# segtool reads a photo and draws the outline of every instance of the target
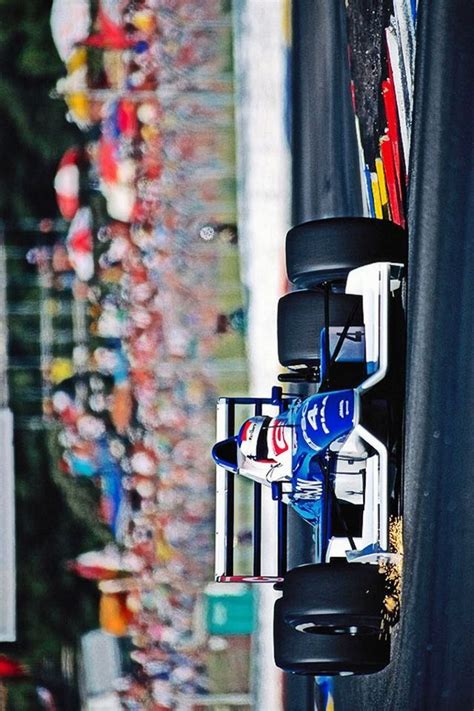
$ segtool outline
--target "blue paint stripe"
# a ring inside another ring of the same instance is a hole
[[[334,681],[332,677],[321,676],[315,678],[315,682],[318,688],[319,700],[321,704],[321,709],[318,705],[318,711],[334,711],[335,708],[334,703]]]
[[[375,209],[373,195],[372,190],[372,186],[371,173],[367,165],[364,172],[366,184],[366,188],[369,208],[370,216],[375,218]]]
[[[366,365],[367,369],[367,374],[370,375],[377,371],[378,364],[377,362],[369,361],[368,361]]]

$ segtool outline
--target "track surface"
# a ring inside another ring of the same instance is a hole
[[[401,621],[393,635],[392,662],[386,671],[371,677],[343,678],[336,680],[336,711],[468,710],[474,708],[473,661],[474,657],[473,628],[474,587],[473,583],[474,425],[472,414],[474,399],[474,101],[472,74],[474,69],[473,4],[460,0],[420,0],[415,98],[415,113],[410,172],[409,231],[411,248],[408,301],[408,339],[404,595]],[[339,196],[333,214],[357,214],[350,196],[344,192],[347,185],[347,164],[331,171],[330,182],[331,198],[325,188],[329,185],[303,173],[298,187],[305,196],[296,203],[295,217],[305,219],[329,214],[335,193]],[[331,141],[313,140],[308,125],[302,141],[309,141],[309,157],[315,170],[320,150],[326,162]],[[292,686],[286,707],[294,711],[312,707],[305,687]],[[310,33],[316,46],[315,28],[302,21],[296,27],[306,38],[301,45],[311,54]],[[295,6],[311,15],[310,4],[332,12],[326,2],[312,4],[303,0]],[[314,57],[308,56],[308,67],[314,66]],[[295,30],[295,44],[301,40]],[[313,204],[315,214],[307,214]],[[334,156],[334,166],[341,157]],[[321,90],[315,82],[314,92]]]
[[[474,9],[471,3],[442,1],[420,4],[418,56],[409,212],[411,249],[408,308],[409,313],[405,513],[405,558],[403,614],[393,645],[394,659],[387,671],[371,679],[341,679],[337,684],[337,710],[406,709],[466,710],[474,708],[473,661],[474,657],[473,612],[473,554],[474,468],[471,455],[474,445],[474,428],[471,413],[474,400],[474,369],[471,362],[474,349],[474,97],[470,78],[474,64],[474,45],[468,28],[474,24]]]

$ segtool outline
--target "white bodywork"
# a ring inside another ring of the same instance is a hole
[[[380,559],[389,557],[388,548],[388,453],[385,445],[357,422],[349,438],[352,448],[358,440],[360,449],[367,449],[367,445],[375,453],[367,459],[365,470],[364,508],[362,530],[362,537],[353,539],[357,550],[352,550],[348,538],[342,537],[332,537],[329,543],[326,559],[337,557],[345,557],[350,561],[378,563]],[[389,300],[393,292],[401,287],[400,275],[402,264],[382,263],[369,264],[353,270],[349,273],[346,284],[346,293],[361,296],[363,301],[363,312],[365,336],[366,362],[377,364],[374,372],[355,389],[361,395],[384,379],[388,370],[388,338]],[[336,473],[335,489],[338,496],[338,488],[342,488]],[[343,500],[348,498],[341,495]]]

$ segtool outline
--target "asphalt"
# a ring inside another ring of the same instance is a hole
[[[474,98],[470,77],[474,64],[474,45],[468,28],[474,24],[474,9],[470,2],[439,0],[433,3],[420,3],[413,139],[410,172],[409,214],[410,258],[408,300],[408,357],[406,414],[405,514],[404,519],[405,546],[402,617],[393,639],[393,661],[387,670],[373,677],[339,679],[336,684],[336,711],[419,710],[465,710],[474,708],[473,553],[474,468],[472,462],[474,430],[471,412],[474,401],[474,368],[471,361],[474,350]]]
[[[474,25],[474,6],[462,0],[436,0],[419,4],[415,98],[408,212],[410,249],[408,299],[408,339],[405,462],[404,559],[402,614],[392,636],[392,662],[386,670],[373,676],[340,678],[335,682],[335,706],[337,711],[445,711],[474,709],[473,661],[474,657],[473,611],[474,589],[473,577],[474,441],[473,410],[474,398],[474,209],[474,97],[471,78],[474,67],[474,46],[471,29]],[[338,169],[339,154],[335,155],[327,182],[316,180],[307,167],[296,169],[295,221],[325,216],[333,209],[334,214],[358,214],[347,185],[351,175],[350,160]],[[296,129],[299,115],[305,131],[293,138],[302,142],[296,153],[302,160],[306,154],[314,170],[318,167],[321,145],[326,162],[332,141],[313,136],[325,126],[314,124],[304,103],[295,105]],[[309,53],[306,66],[313,67],[319,46],[318,28],[299,16],[293,41]],[[286,708],[296,711],[313,708],[307,685],[290,682]],[[296,5],[296,14],[305,13],[311,19],[312,5],[331,14],[328,2],[310,3],[303,0]],[[352,152],[350,128],[343,124],[345,147]],[[294,553],[297,558],[302,547],[295,529]],[[316,104],[321,87],[316,81],[313,86]],[[312,89],[305,78],[305,91]],[[300,73],[305,67],[300,57]]]

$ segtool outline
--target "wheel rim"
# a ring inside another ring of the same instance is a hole
[[[380,633],[379,629],[369,625],[355,624],[339,624],[335,623],[331,624],[318,623],[310,621],[303,621],[293,624],[296,630],[308,634],[334,636],[339,635],[344,635],[352,637],[361,636],[374,636]]]

